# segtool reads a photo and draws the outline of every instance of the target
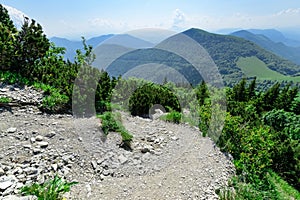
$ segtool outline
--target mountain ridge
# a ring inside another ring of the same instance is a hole
[[[281,42],[276,42],[264,35],[260,34],[253,34],[252,32],[245,30],[241,30],[232,33],[230,34],[235,36],[240,37],[253,42],[267,50],[270,51],[283,58],[291,61],[297,64],[300,64],[300,47],[295,47],[287,46],[285,43]]]

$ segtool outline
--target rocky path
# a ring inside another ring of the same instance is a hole
[[[176,199],[218,199],[215,189],[225,186],[229,177],[234,173],[234,168],[230,160],[218,150],[210,139],[201,137],[199,130],[184,124],[178,125],[157,120],[153,120],[130,116],[126,113],[121,113],[123,124],[134,136],[132,143],[132,151],[127,151],[119,147],[120,137],[117,133],[110,133],[106,139],[101,132],[100,122],[97,118],[81,119],[76,119],[68,115],[46,115],[39,112],[35,107],[26,106],[12,109],[0,108],[0,199],[27,199],[18,197],[19,188],[33,182],[42,182],[57,174],[70,181],[76,181],[80,183],[74,186],[70,193],[66,194],[67,199]],[[17,90],[18,94],[23,91]]]

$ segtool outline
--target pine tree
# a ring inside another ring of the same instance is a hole
[[[21,30],[17,36],[15,45],[17,57],[17,61],[15,64],[15,69],[17,72],[21,72],[24,76],[29,77],[27,78],[31,77],[31,73],[32,73],[35,61],[40,59],[44,57],[49,49],[50,47],[50,43],[46,36],[43,32],[41,25],[35,22],[36,21],[32,19],[30,23],[28,18],[25,18],[24,23]]]
[[[206,84],[203,80],[200,85],[198,87],[196,91],[197,98],[200,106],[204,105],[205,101],[209,96],[209,92]]]
[[[6,70],[10,69],[13,65],[13,61],[15,57],[14,52],[15,52],[14,48],[15,36],[17,32],[17,31],[12,21],[9,16],[8,12],[0,3],[0,69],[4,69]]]

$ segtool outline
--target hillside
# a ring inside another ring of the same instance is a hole
[[[240,68],[237,64],[238,59],[242,57],[249,57],[253,56],[264,62],[270,70],[276,71],[284,75],[292,76],[300,72],[300,66],[298,66],[289,61],[283,59],[278,56],[273,54],[253,43],[244,39],[233,36],[230,36],[214,34],[198,29],[193,28],[183,32],[185,34],[189,36],[195,40],[205,48],[208,52],[218,67],[226,82],[229,83],[238,79],[244,76],[248,76],[247,74],[243,74],[242,70]]]
[[[288,46],[281,42],[275,42],[267,37],[263,35],[259,34],[254,34],[248,31],[243,30],[232,33],[231,35],[243,38],[247,40],[251,41],[265,49],[281,57],[297,64],[300,64],[300,47],[294,47]]]
[[[293,38],[298,38],[298,36],[294,36],[290,37],[285,35],[289,35],[288,32],[281,32],[275,29],[248,29],[247,31],[257,35],[263,35],[267,37],[273,41],[277,43],[282,43],[286,45],[287,46],[296,47],[300,47],[300,41]]]

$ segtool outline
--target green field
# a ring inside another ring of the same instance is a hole
[[[244,74],[248,77],[257,77],[258,80],[264,80],[283,81],[287,81],[300,82],[300,78],[299,76],[295,77],[286,76],[270,69],[267,66],[264,62],[260,60],[256,57],[247,57],[245,58],[241,57],[237,62],[237,66],[239,66]]]

